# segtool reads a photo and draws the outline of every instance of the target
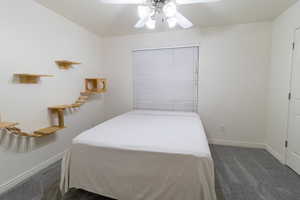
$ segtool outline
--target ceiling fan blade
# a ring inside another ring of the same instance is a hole
[[[101,3],[110,4],[142,4],[146,3],[147,0],[100,0]]]
[[[182,4],[180,5],[185,4],[189,4],[204,3],[208,3],[222,1],[220,0],[176,0],[177,5],[178,4]]]
[[[175,16],[177,20],[177,22],[182,28],[187,29],[192,27],[193,26],[192,22],[191,22],[185,17],[180,13],[178,11],[175,15]]]
[[[134,27],[138,29],[141,28],[143,28],[145,25],[148,19],[148,17],[141,19],[136,23]]]

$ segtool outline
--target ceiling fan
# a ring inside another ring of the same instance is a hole
[[[149,29],[155,29],[156,25],[156,20],[161,18],[164,23],[166,21],[169,27],[169,28],[173,28],[177,25],[185,29],[189,28],[193,26],[193,24],[177,10],[177,6],[187,4],[206,3],[215,2],[221,0],[99,0],[103,3],[110,4],[138,4],[138,14],[140,18],[134,27],[137,28],[142,28],[146,26]]]

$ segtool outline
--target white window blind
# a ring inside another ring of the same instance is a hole
[[[182,48],[174,48],[150,50],[139,50],[133,52],[133,69],[134,105],[135,109],[171,110],[176,111],[197,111],[197,105],[198,67],[198,47],[186,47]]]

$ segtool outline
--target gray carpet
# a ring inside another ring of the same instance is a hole
[[[59,190],[60,175],[60,171],[61,161],[54,164],[36,174],[32,177],[8,191],[2,195],[0,195],[0,200],[58,200],[62,199]]]
[[[215,164],[216,174],[216,191],[218,200],[300,200],[300,177],[293,171],[287,167],[281,164],[270,154],[266,151],[261,149],[254,149],[229,147],[213,145],[211,149]],[[111,200],[106,198],[80,190],[73,189],[64,198],[64,200]]]
[[[300,200],[300,177],[293,171],[289,168],[283,165],[270,154],[267,151],[259,149],[254,149],[227,147],[221,146],[213,146],[211,149],[215,164],[216,178],[216,189],[219,200],[296,200]]]
[[[218,200],[300,200],[300,177],[293,171],[287,167],[281,164],[265,150],[218,146],[214,145],[211,149],[215,164],[216,174],[216,189]],[[59,185],[60,163],[56,163],[3,195],[0,196],[0,200],[56,200],[61,199],[58,191]],[[82,190],[72,189],[63,197],[63,200],[111,200],[111,199],[87,192]]]

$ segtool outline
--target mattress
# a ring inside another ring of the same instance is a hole
[[[63,162],[62,187],[63,191],[69,188],[78,188],[120,200],[216,200],[214,181],[214,167],[206,136],[200,118],[196,113],[182,112],[151,111],[143,110],[135,110],[112,119],[84,132],[74,139],[71,149],[66,155]]]

